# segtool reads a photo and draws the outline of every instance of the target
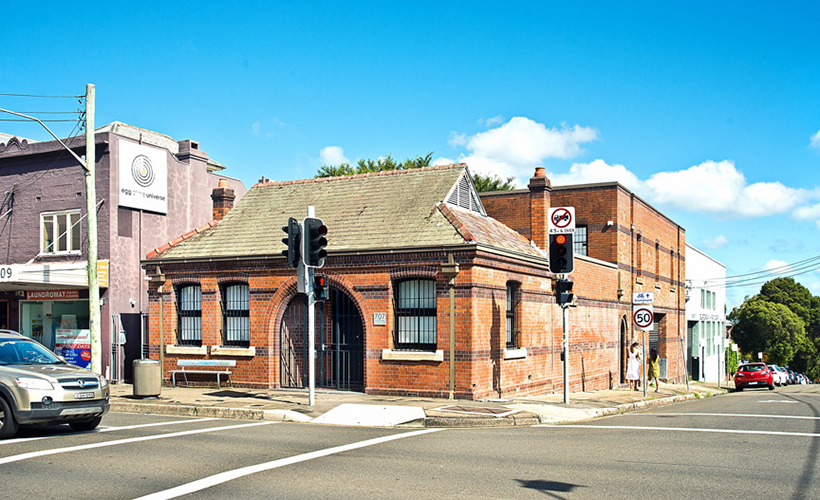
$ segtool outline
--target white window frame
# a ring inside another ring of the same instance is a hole
[[[82,229],[81,222],[83,218],[81,209],[71,210],[49,212],[42,212],[40,215],[40,238],[39,242],[41,255],[61,255],[80,254],[82,251]],[[51,249],[46,248],[45,240],[46,228],[46,224],[51,225],[53,240],[52,238]],[[57,244],[63,235],[65,236],[66,246],[66,250],[57,250]],[[63,233],[58,233],[59,224],[58,222],[60,217],[65,217],[65,229]],[[72,230],[75,225],[79,225],[77,237],[77,242],[74,241],[74,231]],[[77,216],[77,221],[71,224],[72,216]]]

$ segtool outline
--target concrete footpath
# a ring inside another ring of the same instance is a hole
[[[630,391],[626,388],[569,394],[569,404],[563,404],[563,393],[529,397],[483,400],[464,400],[368,395],[360,393],[320,390],[315,391],[315,403],[311,408],[307,390],[194,387],[162,387],[160,395],[154,398],[136,397],[131,384],[111,384],[111,411],[163,415],[300,422],[321,424],[384,427],[498,427],[575,422],[642,409],[648,407],[722,394],[728,391],[715,385],[690,382],[689,386],[662,383],[658,393],[650,386],[644,399],[642,391]]]

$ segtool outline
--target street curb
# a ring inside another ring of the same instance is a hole
[[[262,420],[292,422],[309,422],[312,418],[298,412],[287,410],[264,410],[218,407],[210,407],[185,405],[149,404],[141,403],[121,402],[113,401],[110,406],[111,411],[127,413],[150,414],[173,416],[185,416],[205,418],[217,418],[251,420]]]
[[[528,426],[543,424],[557,424],[584,421],[599,417],[616,415],[658,406],[724,394],[727,392],[698,392],[687,394],[622,404],[607,408],[587,409],[576,417],[551,417],[525,412],[500,417],[484,418],[456,417],[427,417],[399,425],[395,427],[452,428],[492,428]],[[140,403],[134,402],[111,401],[110,410],[115,412],[208,418],[215,418],[310,423],[313,418],[300,412],[276,409],[270,410],[184,405]]]

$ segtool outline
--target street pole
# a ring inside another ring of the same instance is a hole
[[[315,297],[313,287],[312,268],[302,264],[306,267],[304,274],[307,281],[305,289],[308,295],[308,332],[309,366],[308,370],[309,384],[309,406],[313,407],[315,404],[315,312]],[[315,217],[314,212],[314,206],[308,206],[307,213],[307,218]],[[306,257],[303,251],[303,263]],[[303,240],[308,239],[303,235]]]
[[[562,304],[563,322],[563,332],[562,347],[564,355],[563,377],[564,383],[564,390],[563,399],[564,404],[569,404],[569,360],[568,337],[568,323],[569,319],[568,315],[569,305],[569,303]]]
[[[95,86],[91,84],[86,84],[86,148],[85,161],[86,165],[85,174],[86,201],[88,236],[87,241],[87,276],[89,295],[89,325],[91,344],[91,370],[98,374],[102,374],[102,353],[100,297],[97,267],[98,263],[96,195],[95,168],[96,159],[94,122],[95,108]]]
[[[684,344],[684,340],[683,336],[680,337],[681,349],[681,354],[683,370],[684,377],[686,384],[688,393],[689,389],[689,382],[688,380],[689,376],[688,372],[686,368],[686,363],[685,361],[686,357]]]
[[[646,331],[642,329],[642,342],[643,346],[642,351],[643,377],[643,397],[646,398],[647,394],[647,384],[646,361],[647,354],[646,347]]]

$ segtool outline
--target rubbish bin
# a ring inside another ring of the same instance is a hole
[[[146,359],[133,360],[133,376],[134,380],[133,387],[133,395],[136,397],[156,397],[160,395],[161,391],[162,372],[160,364],[158,360]]]

